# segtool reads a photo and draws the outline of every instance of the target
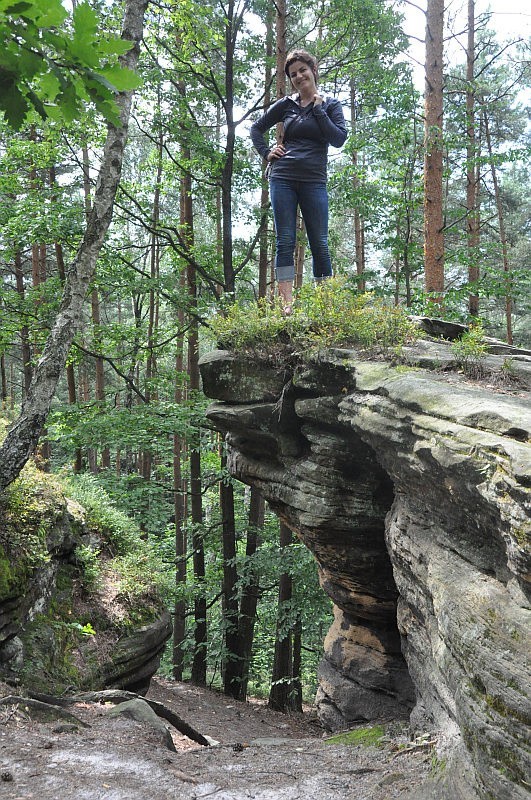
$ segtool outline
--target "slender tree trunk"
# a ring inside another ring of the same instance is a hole
[[[512,317],[512,307],[513,303],[512,292],[512,283],[508,252],[508,243],[505,226],[505,222],[495,162],[492,145],[488,115],[485,109],[483,109],[483,114],[485,138],[490,165],[498,220],[500,241],[502,249],[502,258],[506,289],[505,300],[506,332],[506,339],[509,344],[513,344]]]
[[[299,209],[297,209],[297,234],[294,258],[295,268],[295,279],[294,284],[295,288],[301,288],[303,281],[304,265],[306,244],[305,237],[305,224]]]
[[[236,531],[234,509],[234,496],[233,487],[230,482],[220,481],[220,504],[222,520],[223,579],[222,584],[222,597],[224,640],[223,679],[224,693],[238,699],[240,691],[239,678],[238,606],[237,589],[238,576],[236,566]],[[222,471],[226,470],[226,457],[223,444],[221,444],[221,465]]]
[[[133,92],[123,92],[118,97],[121,121],[119,127],[110,126],[104,150],[93,207],[84,236],[66,280],[61,306],[52,327],[41,356],[35,368],[32,381],[20,415],[8,433],[0,449],[0,492],[15,479],[35,448],[46,419],[57,384],[63,371],[74,335],[81,323],[84,303],[88,286],[94,272],[96,261],[112,218],[115,196],[120,177]],[[130,51],[120,59],[123,64],[132,69],[136,67],[143,30],[143,21],[147,0],[126,0],[124,22],[122,32],[124,38],[134,43]]]
[[[158,295],[154,288],[158,279],[159,267],[159,249],[158,236],[156,232],[159,223],[160,213],[160,192],[162,172],[162,160],[164,141],[162,132],[159,132],[157,147],[157,168],[153,201],[153,208],[151,222],[152,231],[150,245],[150,276],[151,286],[149,294],[148,326],[147,333],[147,348],[148,352],[146,364],[144,397],[149,405],[155,398],[152,387],[156,372],[155,342],[158,323]],[[142,476],[147,481],[151,480],[153,456],[151,450],[145,449],[142,453]],[[160,111],[160,97],[158,107]]]
[[[223,263],[223,218],[222,195],[222,188],[220,183],[216,187],[216,254],[220,263]],[[221,146],[221,130],[222,126],[221,115],[221,104],[218,100],[216,104],[216,141],[219,149]]]
[[[33,373],[32,364],[32,356],[28,326],[24,324],[20,329],[21,348],[23,367],[23,385],[22,398],[27,396],[31,382]],[[14,255],[14,272],[16,289],[22,305],[25,297],[25,286],[21,252],[17,248]]]
[[[193,553],[193,567],[197,588],[194,600],[195,635],[195,644],[191,678],[193,682],[199,685],[206,685],[207,661],[207,605],[205,591],[205,557],[203,537],[201,528],[203,521],[201,486],[201,469],[200,454],[198,449],[190,449],[190,490],[193,531],[192,539]]]
[[[72,363],[68,363],[66,367],[66,372],[68,396],[69,404],[75,405],[77,401],[76,382],[74,367]],[[66,280],[66,274],[63,247],[61,242],[56,241],[54,247],[58,274],[63,287]],[[75,473],[80,473],[82,466],[82,454],[80,448],[76,448],[74,463],[73,468]],[[56,186],[56,171],[54,166],[51,166],[49,174],[49,181],[52,191]]]
[[[264,99],[264,105],[267,109],[271,102],[271,93],[270,89],[271,81],[271,62],[273,51],[273,5],[268,5],[266,20],[266,57]],[[259,265],[258,294],[259,298],[265,298],[267,294],[268,278],[268,258],[269,250],[268,246],[269,238],[268,233],[270,227],[266,224],[263,228],[259,242]],[[261,216],[264,214],[269,204],[269,187],[265,175],[266,164],[264,163],[262,169],[262,183],[260,203]]]
[[[97,353],[101,350],[101,335],[100,302],[98,290],[94,287],[91,292],[90,300],[91,306],[92,334],[92,350]],[[92,187],[90,177],[90,158],[87,144],[84,142],[82,149],[83,179],[83,189],[85,216],[87,224],[92,210]],[[94,361],[95,372],[94,377],[94,392],[96,402],[103,404],[105,397],[105,383],[104,360],[99,356],[95,356]],[[96,448],[90,448],[89,456],[89,464],[91,472],[97,472],[99,468],[98,463],[98,454]],[[102,467],[110,467],[110,455],[107,448],[102,454]]]
[[[292,687],[292,691],[290,697],[290,707],[292,711],[298,712],[302,712],[302,680],[301,676],[302,658],[302,625],[299,619],[294,626],[293,635],[293,643],[292,674],[293,678]]]
[[[10,367],[10,409],[13,410],[15,406],[15,389],[14,370],[14,366],[12,361]]]
[[[5,355],[3,352],[0,356],[0,388],[1,406],[3,412],[7,409],[8,391],[6,369]]]
[[[176,569],[175,576],[176,598],[174,606],[172,664],[174,680],[182,681],[184,670],[184,643],[186,635],[186,603],[182,595],[187,579],[187,537],[184,525],[186,517],[186,485],[182,469],[186,447],[184,439],[178,434],[173,435],[173,478],[174,500],[175,559]],[[184,239],[188,241],[190,225],[190,235],[193,231],[193,210],[190,194],[191,189],[190,182],[182,177],[180,189],[180,223]],[[181,403],[184,399],[184,334],[178,338],[175,362],[175,383],[174,398],[176,403]],[[184,331],[184,313],[181,307],[177,314],[179,328]],[[183,290],[188,282],[188,274],[183,270],[180,276],[180,285]]]
[[[69,405],[75,405],[77,402],[76,379],[73,363],[68,363],[66,367],[66,372],[68,396]],[[64,285],[66,279],[63,250],[61,242],[56,242],[55,247],[56,261],[61,284]],[[74,459],[73,469],[76,474],[81,472],[82,468],[82,453],[81,448],[76,448]]]
[[[395,279],[394,296],[394,300],[395,306],[398,306],[400,302],[400,287],[401,265],[400,255],[397,247],[394,257],[394,275]],[[401,230],[399,221],[397,218],[396,229],[396,241],[399,243],[401,235]]]
[[[276,13],[275,31],[276,43],[276,100],[284,97],[286,90],[286,75],[284,71],[284,67],[287,54],[286,40],[287,34],[287,17],[286,0],[279,0],[275,3]],[[278,123],[276,130],[277,143],[281,139],[283,128],[282,123]]]
[[[287,572],[281,574],[279,583],[278,602],[277,629],[272,677],[272,683],[270,691],[268,705],[275,710],[284,711],[291,707],[292,678],[292,631],[286,628],[283,622],[283,616],[292,597],[292,576]],[[280,526],[280,545],[281,549],[289,547],[292,541],[292,531],[281,521]]]
[[[365,259],[363,235],[363,220],[356,204],[353,211],[354,217],[355,254],[358,290],[362,293],[366,291],[365,272]],[[356,134],[358,113],[357,106],[357,96],[355,79],[351,78],[350,86],[351,127],[354,139]],[[358,162],[359,153],[353,149],[351,157],[352,163],[352,184],[355,198],[359,195],[360,187],[360,182]]]
[[[276,99],[284,97],[286,90],[286,76],[284,70],[284,66],[287,53],[286,44],[287,32],[286,25],[287,17],[286,0],[279,0],[275,3],[276,13],[276,22],[275,26],[276,38]]]
[[[254,633],[259,595],[259,577],[255,569],[248,569],[248,577],[246,585],[242,588],[238,634],[239,645],[240,689],[238,700],[246,700],[254,637]],[[261,534],[264,524],[265,503],[262,495],[258,489],[251,487],[246,548],[246,558],[249,560],[253,558],[261,542]]]
[[[412,215],[415,207],[414,192],[414,180],[416,163],[417,141],[417,122],[414,116],[413,123],[413,147],[407,160],[404,178],[403,193],[403,199],[405,211],[405,219],[403,235],[403,271],[405,286],[406,307],[410,307],[412,302],[411,291],[411,280],[409,260],[411,241],[412,243],[413,230]]]
[[[232,212],[232,189],[234,162],[234,153],[236,138],[236,127],[234,117],[234,61],[237,31],[234,14],[235,10],[235,0],[228,0],[226,7],[225,50],[225,99],[224,106],[225,114],[226,136],[225,158],[221,178],[223,263],[224,291],[230,294],[235,294],[235,279],[233,259]]]
[[[444,228],[443,205],[443,39],[444,13],[444,0],[427,0],[426,29],[425,96],[424,183],[424,240],[425,286],[426,292],[432,294],[435,301],[441,303],[444,289]]]
[[[173,637],[173,655],[172,662],[174,679],[182,682],[184,669],[184,653],[183,644],[186,634],[186,602],[181,598],[182,590],[186,584],[186,569],[187,539],[185,529],[183,524],[185,519],[185,499],[182,467],[185,445],[180,435],[174,433],[173,442],[173,470],[175,554],[176,571],[175,575],[176,597],[174,608]],[[176,403],[182,403],[184,396],[183,387],[184,355],[184,335],[178,339],[175,363],[175,383],[174,398]],[[184,329],[184,312],[179,308],[178,317],[179,328]],[[185,274],[183,271],[180,284],[184,289],[185,279]],[[185,217],[182,209],[181,220]],[[181,196],[181,209],[183,205]]]
[[[199,444],[190,449],[190,501],[193,532],[192,537],[194,577],[198,588],[194,597],[195,644],[191,678],[193,682],[199,685],[206,685],[207,663],[207,605],[205,591],[205,556],[202,529],[203,517],[201,459]],[[190,264],[187,269],[187,280],[191,311],[191,317],[188,338],[188,371],[190,392],[194,393],[200,390],[198,325],[196,312],[197,306],[197,277],[194,269]],[[193,247],[194,237],[194,225],[191,177],[189,173],[185,173],[182,178],[181,185],[183,208],[183,235],[189,248]],[[184,147],[183,154],[186,162],[190,157],[190,152]]]
[[[43,284],[46,280],[47,252],[45,244],[32,244],[32,277],[33,287],[37,288]],[[35,460],[41,470],[45,472],[50,472],[51,445],[46,439],[47,433],[47,429],[43,427],[38,445],[35,454]],[[37,358],[40,353],[40,344],[37,331],[34,338],[33,354],[33,359]],[[36,170],[32,168],[31,175],[33,188],[37,191],[39,187]],[[42,303],[42,299],[37,299],[35,305],[35,313],[38,314],[39,307]],[[35,141],[36,137],[31,137]]]
[[[468,281],[473,284],[479,280],[479,221],[477,167],[477,145],[475,131],[475,88],[474,84],[475,46],[475,0],[468,0],[467,74],[466,110],[467,128],[467,154],[466,195],[467,217]],[[469,295],[469,313],[473,316],[477,316],[479,312],[479,297],[476,291]]]

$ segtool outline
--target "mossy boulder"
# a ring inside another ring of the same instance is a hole
[[[147,688],[150,678],[157,671],[165,643],[171,632],[171,620],[165,606],[165,571],[132,520],[114,508],[106,496],[90,478],[63,479],[41,472],[30,462],[0,499],[0,678],[21,683],[29,689],[55,694],[71,689],[127,688],[138,691]],[[87,500],[87,509],[79,500]]]

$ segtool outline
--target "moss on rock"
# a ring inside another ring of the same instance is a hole
[[[115,508],[105,493],[90,479],[79,478],[66,480],[42,472],[30,462],[3,495],[0,519],[0,609],[6,622],[0,630],[0,675],[19,677],[26,687],[57,694],[71,687],[103,688],[117,642],[135,632],[139,627],[158,623],[167,616],[165,587],[170,585],[170,577],[132,520]],[[9,643],[16,638],[22,645],[22,661],[11,658]],[[156,652],[135,655],[141,668],[143,661],[156,661]],[[160,626],[160,636],[167,638],[166,626]],[[155,651],[161,643],[155,641]]]

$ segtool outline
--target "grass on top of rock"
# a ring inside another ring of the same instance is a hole
[[[279,345],[290,345],[299,351],[319,347],[344,346],[359,346],[365,349],[376,350],[395,348],[415,339],[418,333],[403,308],[387,304],[381,299],[369,293],[359,294],[340,279],[333,278],[316,285],[305,285],[299,289],[291,316],[284,316],[279,300],[273,303],[263,300],[256,303],[236,302],[225,309],[225,313],[209,321],[219,346],[230,350],[268,352],[278,349]]]

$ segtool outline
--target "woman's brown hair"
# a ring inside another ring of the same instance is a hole
[[[285,73],[289,79],[289,69],[291,65],[297,61],[301,61],[309,66],[313,72],[316,82],[318,81],[318,74],[317,59],[311,54],[304,50],[300,49],[292,51],[287,55],[284,68]]]

